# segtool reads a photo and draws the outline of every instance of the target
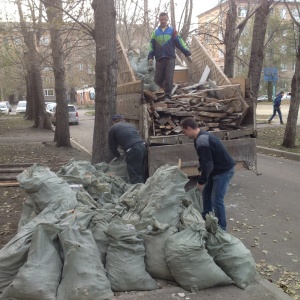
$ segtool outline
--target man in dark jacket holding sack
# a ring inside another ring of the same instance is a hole
[[[282,90],[276,97],[274,100],[273,105],[273,114],[268,121],[268,122],[270,125],[272,120],[275,116],[277,111],[280,119],[280,124],[284,124],[283,120],[282,119],[282,115],[280,107],[281,105],[281,101],[284,94],[284,93]]]
[[[125,122],[123,115],[117,114],[112,117],[113,124],[108,132],[108,136],[109,148],[112,154],[116,157],[120,157],[120,153],[118,150],[118,145],[124,150],[126,157],[127,168],[130,181],[133,184],[140,183],[144,183],[146,178],[147,149],[144,140],[140,136],[136,128],[132,123]]]
[[[203,210],[202,215],[204,219],[208,213],[214,211],[215,215],[218,219],[218,225],[224,230],[226,230],[226,215],[224,201],[225,194],[230,181],[234,174],[234,170],[235,162],[232,157],[231,157],[218,137],[206,131],[199,128],[197,122],[192,118],[185,118],[182,122],[181,126],[184,134],[189,137],[194,139],[194,144],[199,160],[199,171],[201,171],[197,181],[197,188],[202,191],[203,203]]]

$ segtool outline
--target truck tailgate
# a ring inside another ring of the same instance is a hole
[[[160,146],[149,146],[148,157],[149,174],[151,177],[157,168],[165,164],[172,165],[178,165],[179,158],[181,161],[181,170],[189,176],[195,176],[199,174],[198,169],[199,163],[197,154],[195,149],[193,143],[189,143],[185,144],[181,144]],[[228,151],[237,163],[236,170],[241,168],[256,171],[257,162],[256,151],[256,138],[246,138],[242,139],[226,140],[222,141]]]

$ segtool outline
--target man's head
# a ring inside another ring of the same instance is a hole
[[[190,118],[185,118],[181,123],[182,130],[185,135],[191,138],[196,139],[200,131],[200,128],[199,128],[197,123],[193,118],[189,117]]]
[[[112,118],[113,123],[117,123],[121,121],[124,121],[124,119],[123,115],[119,114],[115,114]]]
[[[159,14],[159,17],[160,27],[164,28],[167,27],[169,19],[168,14],[164,12],[163,12]]]

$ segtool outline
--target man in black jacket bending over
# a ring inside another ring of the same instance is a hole
[[[123,115],[117,114],[112,117],[113,124],[110,129],[108,134],[108,138],[109,146],[111,153],[116,157],[120,157],[120,152],[117,150],[119,145],[124,151],[126,155],[126,160],[128,173],[131,184],[141,183],[145,183],[146,164],[147,156],[147,151],[145,143],[139,134],[135,126],[125,121]]]
[[[201,173],[198,178],[197,187],[202,192],[203,202],[203,210],[202,215],[205,219],[206,214],[213,211],[218,219],[219,226],[224,230],[226,230],[226,215],[224,201],[225,194],[230,181],[234,174],[234,168],[235,162],[229,154],[220,140],[214,135],[206,131],[199,128],[197,122],[192,118],[187,118],[181,123],[184,134],[194,139],[194,144],[199,160]]]

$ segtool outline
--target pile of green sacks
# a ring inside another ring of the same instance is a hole
[[[124,157],[114,160],[109,164],[104,163],[93,165],[86,161],[70,161],[55,174],[49,168],[37,165],[30,167],[18,176],[20,187],[24,189],[28,196],[24,204],[18,231],[12,240],[0,250],[0,299],[62,300],[69,299],[75,300],[112,299],[115,292],[138,291],[147,291],[157,289],[158,285],[155,279],[173,280],[185,289],[192,292],[217,285],[234,284],[240,288],[245,288],[255,275],[255,263],[250,252],[239,239],[220,229],[213,214],[208,215],[205,222],[201,215],[201,195],[195,188],[186,193],[185,188],[188,178],[177,166],[162,166],[143,184],[129,185]]]

